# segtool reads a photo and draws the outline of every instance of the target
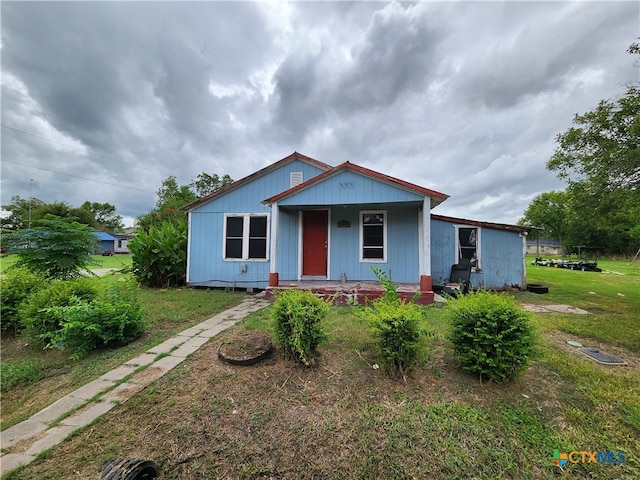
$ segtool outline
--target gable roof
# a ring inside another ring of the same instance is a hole
[[[334,167],[294,151],[293,153],[274,163],[226,186],[189,204],[181,208],[181,210],[190,211],[211,200],[227,193],[289,163],[295,160],[299,160],[327,172]]]
[[[417,194],[426,196],[431,198],[431,208],[441,203],[449,197],[448,195],[407,182],[403,180],[383,174],[349,162],[347,161],[298,185],[262,201],[263,204],[269,205],[319,183],[344,171],[351,171],[382,182]]]
[[[431,219],[454,223],[456,223],[500,230],[512,231],[522,233],[528,233],[535,227],[504,224],[480,221],[444,216],[431,213]]]

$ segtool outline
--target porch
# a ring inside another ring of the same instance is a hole
[[[273,298],[276,292],[291,289],[310,291],[323,299],[331,299],[336,305],[344,305],[354,302],[364,304],[384,295],[384,290],[378,281],[329,281],[305,280],[303,281],[282,281],[276,286],[267,287],[266,292],[267,298]],[[420,291],[420,284],[399,283],[396,288],[401,299],[409,301],[419,294],[415,302],[421,305],[428,305],[434,303],[434,291]]]

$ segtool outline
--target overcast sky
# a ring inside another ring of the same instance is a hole
[[[13,195],[38,198],[46,202],[63,201],[77,207],[85,201],[112,203],[128,225],[153,207],[162,180],[173,174],[181,185],[189,183],[201,172],[230,175],[235,181],[296,151],[334,166],[348,161],[451,195],[434,213],[486,221],[516,223],[536,194],[565,187],[545,166],[555,147],[555,137],[571,126],[574,114],[592,110],[600,100],[618,98],[628,83],[640,80],[638,59],[625,51],[640,34],[640,2],[275,2],[13,2],[1,1],[2,61],[1,134],[1,204],[9,204]]]

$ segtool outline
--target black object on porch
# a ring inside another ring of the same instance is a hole
[[[467,294],[470,288],[471,260],[462,258],[460,259],[458,264],[453,264],[451,268],[451,272],[448,280],[445,284],[443,291],[446,294],[456,297],[461,294]]]

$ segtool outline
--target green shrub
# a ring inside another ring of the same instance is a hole
[[[325,316],[329,308],[329,304],[312,293],[298,290],[288,290],[277,294],[276,300],[273,305],[271,313],[278,342],[286,358],[296,361],[305,365],[310,366],[311,354],[326,336],[319,326],[320,322]]]
[[[8,246],[13,249],[18,257],[17,265],[42,274],[48,278],[57,279],[66,279],[79,277],[80,271],[97,264],[91,255],[96,245],[96,238],[93,234],[91,227],[79,223],[72,218],[61,218],[48,213],[44,218],[33,222],[37,225],[30,229],[20,230],[6,235]]]
[[[0,323],[2,332],[12,330],[16,333],[22,329],[18,312],[19,305],[31,294],[42,288],[46,285],[44,277],[23,268],[12,268],[4,275],[0,276],[0,303],[1,319]]]
[[[43,288],[33,293],[18,306],[18,314],[26,336],[34,343],[44,346],[46,343],[41,336],[57,331],[60,327],[62,319],[58,311],[51,309],[55,307],[68,306],[78,299],[89,301],[96,299],[98,295],[98,290],[96,284],[88,279],[81,278],[73,280],[52,280]]]
[[[484,291],[480,291],[450,301],[448,308],[452,324],[451,339],[456,357],[461,361],[463,369],[497,381],[514,379],[525,371],[534,352],[534,333],[529,314],[520,310],[513,299],[506,294],[494,294]]]
[[[133,340],[144,331],[145,325],[143,320],[144,312],[138,300],[137,287],[130,283],[114,284],[97,299],[89,300],[73,297],[69,305],[50,307],[47,312],[60,320],[59,329],[42,334],[40,338],[48,342],[47,346],[73,350],[72,358],[78,358],[85,353],[97,348],[112,346]]]
[[[167,221],[162,222],[159,226],[151,225],[148,231],[139,230],[136,236],[127,244],[132,254],[132,271],[140,283],[145,286],[166,288],[184,285],[186,280],[187,232],[186,219],[182,219],[177,225]]]
[[[373,301],[370,305],[356,310],[356,315],[367,322],[376,338],[377,347],[382,358],[382,366],[388,373],[397,378],[405,378],[418,362],[421,354],[420,347],[421,336],[426,333],[423,326],[424,314],[424,309],[412,302],[407,302],[400,299],[397,293],[397,287],[388,274],[377,268],[372,268],[385,291],[384,296]]]

